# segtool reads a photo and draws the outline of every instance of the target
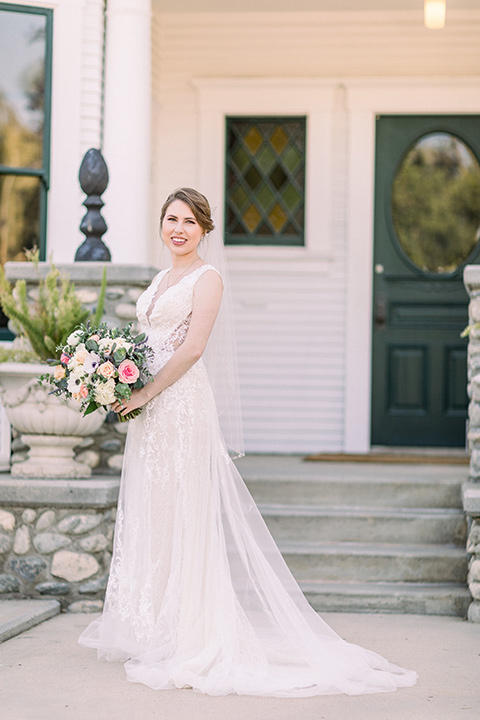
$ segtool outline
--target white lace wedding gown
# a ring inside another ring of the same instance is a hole
[[[375,653],[344,641],[311,609],[287,567],[233,462],[229,458],[219,427],[214,400],[204,365],[200,359],[187,373],[147,404],[139,417],[129,423],[122,477],[112,564],[103,614],[86,628],[79,641],[82,645],[97,648],[99,659],[125,662],[128,679],[158,689],[190,687],[197,691],[214,695],[233,693],[285,697],[297,697],[335,693],[360,694],[394,690],[415,683],[417,674],[394,665]],[[212,266],[203,265],[163,293],[153,305],[161,272],[138,300],[137,312],[142,331],[146,332],[155,353],[152,370],[158,372],[185,337],[189,324],[195,282]]]

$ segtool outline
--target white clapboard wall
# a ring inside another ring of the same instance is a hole
[[[441,33],[428,32],[423,27],[423,3],[416,10],[380,12],[238,12],[162,12],[162,3],[153,1],[152,29],[153,205],[160,204],[173,187],[196,183],[199,176],[199,109],[195,80],[207,78],[325,78],[342,86],[342,78],[429,77],[458,77],[478,73],[478,39],[480,11],[449,10],[447,26]],[[344,443],[345,304],[346,248],[347,229],[356,219],[345,216],[348,200],[348,98],[338,113],[335,162],[331,170],[331,236],[323,269],[315,271],[294,260],[279,268],[279,263],[256,263],[254,257],[232,265],[232,285],[234,293],[246,447],[249,452],[306,452],[343,450]],[[152,240],[152,263],[162,265],[158,241]],[[152,213],[152,238],[157,238],[157,212]]]
[[[343,288],[341,272],[331,273],[327,276],[298,272],[293,269],[284,273],[272,272],[233,273],[232,282],[235,305],[237,341],[246,450],[250,452],[311,452],[319,450],[337,450],[342,446],[343,416],[344,340],[344,319]]]

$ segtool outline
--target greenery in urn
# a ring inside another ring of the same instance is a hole
[[[0,303],[5,314],[10,319],[19,343],[14,342],[12,348],[0,348],[0,362],[10,361],[23,362],[43,362],[60,358],[61,350],[70,334],[81,324],[89,322],[96,326],[100,323],[103,314],[106,288],[106,266],[104,269],[97,307],[94,314],[85,308],[75,291],[74,285],[67,276],[63,276],[51,261],[49,271],[43,279],[38,271],[39,252],[36,248],[30,251],[26,249],[27,260],[33,263],[38,273],[37,297],[33,301],[28,298],[26,280],[17,280],[13,289],[6,278],[4,270],[0,266]]]

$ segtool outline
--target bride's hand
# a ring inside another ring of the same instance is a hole
[[[111,404],[111,409],[118,414],[126,415],[136,409],[144,406],[148,399],[142,389],[140,390],[133,390],[129,400],[117,400]]]

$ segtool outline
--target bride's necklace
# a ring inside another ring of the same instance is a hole
[[[177,284],[179,281],[188,271],[200,258],[198,256],[179,276],[174,278],[175,279],[175,283],[173,284]],[[171,270],[169,270],[167,280],[167,290],[170,286],[171,274]]]

